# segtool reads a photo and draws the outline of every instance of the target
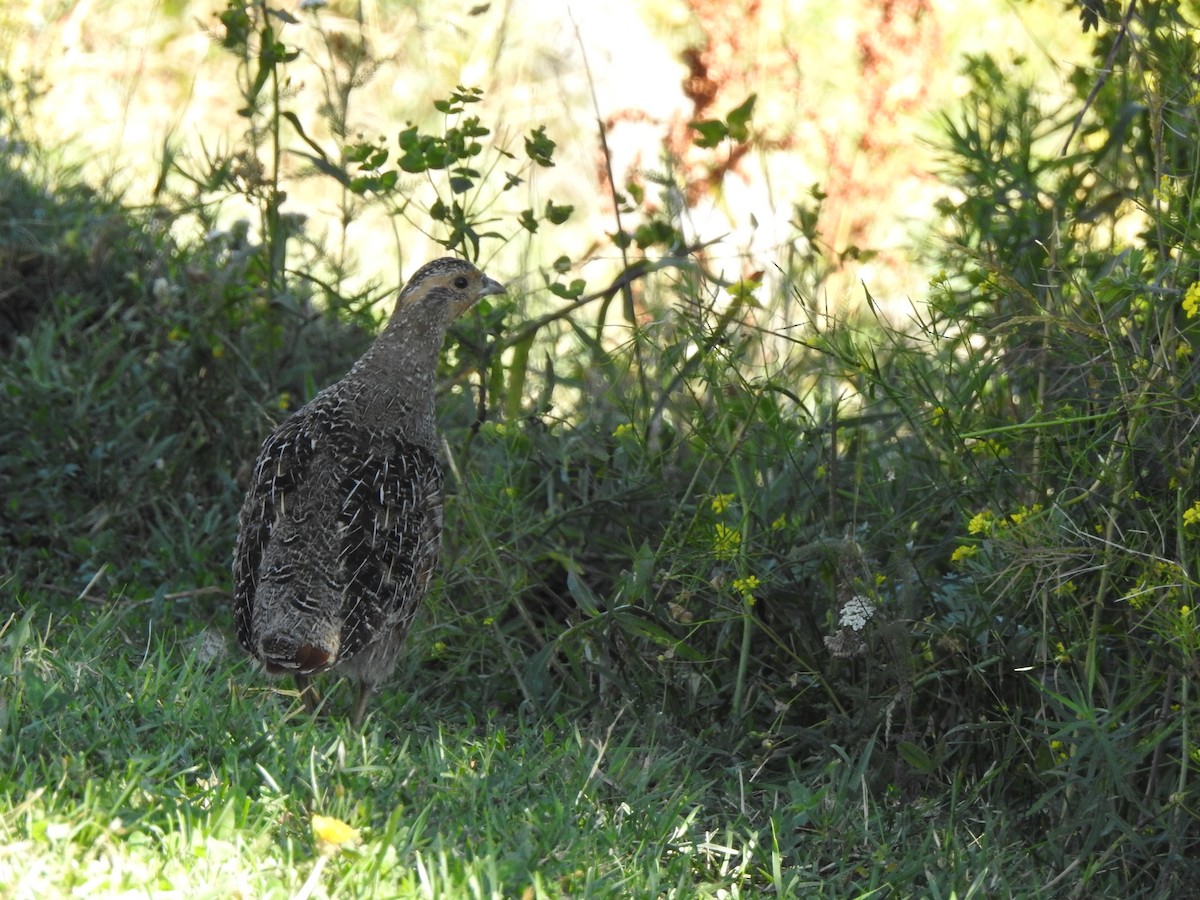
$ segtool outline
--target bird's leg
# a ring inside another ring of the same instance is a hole
[[[370,698],[374,690],[374,685],[364,680],[359,682],[359,690],[358,697],[352,712],[350,719],[351,726],[357,730],[359,727],[364,716]]]
[[[294,677],[295,684],[300,696],[306,711],[313,715],[317,714],[321,701],[316,689],[312,685],[312,680],[309,676],[296,673]]]

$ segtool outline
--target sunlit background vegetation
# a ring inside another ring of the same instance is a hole
[[[1194,2],[706,2],[486,3],[20,2],[0,11],[0,894],[18,896],[169,894],[228,896],[1197,896],[1196,598],[1200,505],[1196,363],[1200,11]],[[466,255],[511,288],[455,323],[443,357],[439,405],[450,494],[442,571],[393,684],[357,734],[337,716],[311,721],[289,689],[252,670],[230,638],[229,563],[248,465],[269,428],[341,374],[367,345],[408,273],[443,253]]]

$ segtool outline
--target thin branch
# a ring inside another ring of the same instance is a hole
[[[1129,4],[1123,17],[1116,37],[1100,72],[1100,76],[1092,88],[1083,106],[1076,117],[1071,130],[1061,150],[1060,155],[1066,154],[1073,139],[1080,129],[1084,117],[1093,104],[1099,92],[1106,82],[1111,74],[1117,53],[1128,34],[1131,20],[1137,4],[1137,0],[1130,0]]]

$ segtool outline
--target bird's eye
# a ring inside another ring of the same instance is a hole
[[[460,275],[454,279],[453,283],[456,288],[461,289],[466,289],[469,283],[468,278],[464,275]]]

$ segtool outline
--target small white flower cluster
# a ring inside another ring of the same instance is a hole
[[[849,628],[856,632],[862,630],[866,624],[874,615],[876,610],[868,598],[860,594],[856,595],[846,602],[841,611],[839,623],[842,628]]]
[[[164,303],[169,301],[180,295],[179,289],[171,284],[169,280],[163,277],[157,277],[152,284],[152,294],[157,301]]]

